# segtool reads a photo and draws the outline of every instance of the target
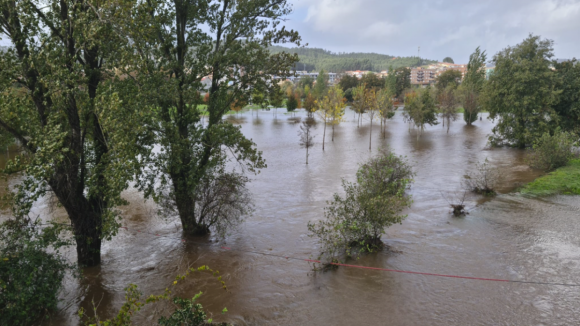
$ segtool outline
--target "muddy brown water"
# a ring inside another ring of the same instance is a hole
[[[454,122],[448,134],[441,125],[428,127],[418,142],[414,129],[409,132],[400,112],[388,124],[386,138],[381,137],[376,121],[373,130],[373,152],[368,151],[370,126],[367,119],[359,128],[351,110],[346,113],[346,121],[336,127],[334,143],[331,139],[332,130],[327,128],[325,152],[321,148],[323,125],[317,123],[315,145],[310,151],[309,165],[305,165],[305,150],[299,146],[297,121],[306,117],[302,111],[291,117],[279,110],[276,117],[273,111],[248,112],[226,119],[241,126],[244,134],[256,142],[268,165],[250,184],[256,207],[255,213],[223,242],[210,238],[198,240],[206,245],[180,242],[179,222],[159,218],[152,203],[132,189],[124,194],[131,204],[125,208],[122,224],[132,231],[120,230],[117,236],[103,245],[102,266],[85,270],[85,279],[67,279],[60,309],[49,325],[78,325],[77,310],[82,307],[91,311],[93,301],[101,317],[111,317],[124,301],[124,287],[135,282],[144,294],[161,294],[187,266],[207,265],[220,271],[229,289],[225,292],[213,278],[202,274],[190,277],[175,293],[186,298],[203,291],[201,302],[217,321],[225,321],[240,325],[574,325],[580,323],[580,287],[570,287],[455,279],[347,268],[313,274],[309,263],[249,253],[223,250],[222,246],[284,256],[309,258],[317,255],[316,240],[307,236],[307,222],[321,220],[326,202],[336,192],[341,192],[341,178],[352,181],[358,165],[376,153],[380,146],[389,146],[398,154],[407,156],[417,174],[411,190],[414,202],[403,224],[390,227],[383,239],[390,249],[363,257],[353,264],[393,269],[489,278],[580,284],[580,198],[560,196],[540,199],[522,197],[512,190],[538,176],[539,172],[530,170],[524,162],[524,152],[513,149],[485,149],[493,123],[485,118],[469,128],[461,121]],[[464,174],[486,159],[503,171],[500,195],[490,200],[474,197],[469,199],[470,214],[462,219],[453,217],[444,197],[461,191],[461,180]],[[67,221],[62,211],[51,207],[46,199],[38,202],[33,212],[45,218]],[[145,309],[137,315],[136,324],[154,324],[157,318],[151,309]],[[159,237],[138,233],[133,230],[147,231],[167,237]],[[225,316],[220,313],[225,306],[229,311]]]

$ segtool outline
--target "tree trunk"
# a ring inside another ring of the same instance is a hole
[[[324,123],[323,139],[323,146],[322,148],[324,152],[325,146],[325,138],[326,124],[326,120],[325,118]]]
[[[49,185],[66,211],[71,221],[74,236],[76,244],[77,258],[79,266],[84,267],[90,267],[99,265],[101,261],[102,227],[102,212],[101,207],[95,207],[91,205],[89,201],[82,193],[75,191],[70,191],[70,188],[75,188],[74,179],[67,177],[66,173],[62,173],[49,181]],[[70,184],[66,181],[74,181]]]
[[[306,150],[306,165],[308,165],[308,145],[307,143]]]
[[[72,221],[77,253],[78,264],[83,267],[90,267],[98,265],[101,263],[101,246],[102,242],[101,238],[102,222],[102,215],[94,212],[81,212],[76,216],[70,216]]]
[[[333,143],[334,139],[335,125],[333,121],[332,130],[332,141]]]
[[[372,117],[370,123],[371,129],[370,127],[369,143],[369,151],[371,151],[372,133],[372,128],[373,126],[372,121],[373,123],[372,119],[373,121]]]

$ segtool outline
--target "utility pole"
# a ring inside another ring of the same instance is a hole
[[[422,62],[420,55],[420,45],[418,48],[419,65],[420,67]]]

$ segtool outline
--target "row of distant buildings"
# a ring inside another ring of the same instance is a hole
[[[464,78],[467,71],[467,64],[457,64],[442,62],[431,64],[427,66],[410,68],[411,70],[410,80],[411,84],[421,86],[434,85],[441,74],[446,71],[451,70],[460,71],[462,80]],[[374,74],[381,78],[388,76],[389,71],[385,70],[380,72],[365,71],[357,70],[355,71],[346,71],[342,74],[332,73],[327,73],[328,77],[328,84],[333,85],[339,82],[341,77],[347,75],[356,77],[360,79],[367,74]],[[296,71],[294,75],[286,78],[274,76],[274,79],[279,81],[288,80],[296,83],[307,76],[315,80],[319,77],[319,72]],[[495,67],[489,65],[485,67],[487,79],[489,78]]]

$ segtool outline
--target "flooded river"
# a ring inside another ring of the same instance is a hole
[[[308,237],[307,222],[323,219],[323,209],[333,193],[341,191],[341,177],[352,182],[358,165],[373,155],[380,146],[388,146],[397,154],[407,156],[417,174],[411,190],[414,202],[403,224],[390,227],[383,239],[390,249],[363,257],[353,264],[392,269],[502,279],[580,284],[580,199],[576,197],[525,198],[512,191],[540,175],[524,164],[524,152],[513,149],[485,149],[493,123],[485,118],[469,128],[462,120],[453,123],[448,134],[441,125],[429,127],[417,142],[415,130],[409,132],[400,112],[388,124],[386,138],[381,137],[376,121],[372,132],[373,152],[368,151],[370,125],[367,119],[360,128],[351,110],[346,113],[346,121],[336,127],[334,142],[330,141],[332,130],[327,127],[326,150],[322,151],[322,123],[316,126],[315,146],[310,151],[309,165],[305,165],[305,150],[299,147],[297,120],[306,116],[302,111],[291,117],[279,110],[276,118],[271,111],[249,112],[227,119],[242,126],[243,133],[255,141],[269,166],[253,179],[250,187],[255,199],[256,212],[225,240],[202,245],[181,242],[178,221],[157,218],[154,205],[132,189],[125,193],[130,205],[123,208],[125,217],[122,224],[128,228],[103,245],[102,266],[85,271],[86,279],[68,280],[62,297],[68,301],[53,320],[52,325],[77,325],[75,314],[79,307],[92,310],[92,300],[102,317],[111,317],[124,301],[123,287],[135,282],[144,294],[161,294],[187,266],[207,265],[221,272],[228,287],[226,293],[212,277],[200,275],[186,281],[176,294],[188,298],[203,290],[201,302],[216,319],[240,325],[572,325],[580,323],[580,287],[555,286],[446,278],[341,267],[334,271],[313,274],[309,263],[252,253],[223,250],[222,246],[283,256],[308,258],[318,256],[316,240]],[[462,176],[486,159],[503,170],[501,195],[490,200],[474,197],[469,199],[470,214],[462,218],[453,217],[444,196],[460,192]],[[36,212],[48,218],[66,220],[61,210],[49,210],[48,203],[40,202]],[[138,324],[155,323],[147,308],[138,317]],[[162,236],[139,233],[135,230],[148,231]],[[225,306],[229,311],[225,316],[220,313]],[[199,240],[206,244],[214,239]]]

